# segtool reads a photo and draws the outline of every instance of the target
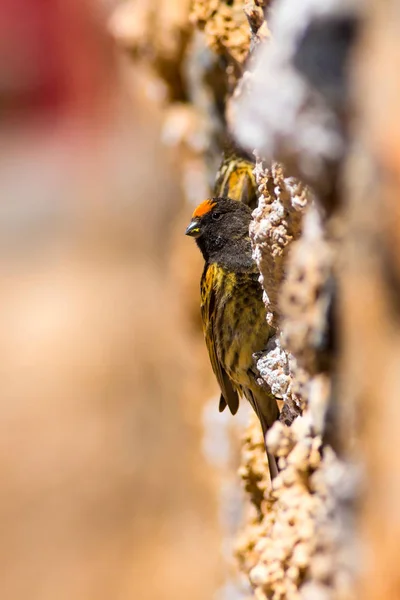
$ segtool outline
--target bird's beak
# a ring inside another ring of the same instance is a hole
[[[191,221],[187,228],[185,232],[185,236],[186,235],[196,238],[200,236],[200,225],[198,221]]]

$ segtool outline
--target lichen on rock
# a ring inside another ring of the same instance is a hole
[[[250,232],[253,245],[253,254],[261,274],[260,280],[264,288],[264,298],[267,309],[267,319],[269,323],[275,324],[278,310],[278,296],[284,273],[284,267],[290,242],[299,237],[301,230],[301,223],[305,208],[312,199],[311,191],[299,181],[285,175],[285,168],[281,164],[273,163],[270,168],[264,166],[262,161],[258,159],[255,171],[259,194],[259,206],[254,212]]]

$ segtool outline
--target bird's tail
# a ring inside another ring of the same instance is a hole
[[[266,435],[268,430],[279,417],[279,409],[276,400],[272,394],[269,394],[261,387],[256,391],[247,388],[244,390],[244,394],[252,406],[260,421],[262,429],[266,453],[268,459],[269,469],[271,480],[277,476],[279,471],[275,457],[271,454],[267,448],[266,441]]]

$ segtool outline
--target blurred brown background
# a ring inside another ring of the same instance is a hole
[[[197,280],[201,267],[190,241],[183,238],[183,224],[190,214],[184,206],[174,162],[160,143],[161,109],[149,101],[142,87],[144,74],[132,72],[124,78],[105,32],[105,17],[99,8],[74,2],[47,6],[38,0],[6,3],[1,10],[2,40],[0,79],[2,105],[0,155],[0,271],[1,285],[0,338],[1,402],[0,441],[1,489],[0,589],[2,598],[61,599],[210,599],[221,582],[220,533],[216,515],[216,476],[201,453],[201,413],[203,399],[215,392],[199,331],[184,306],[187,276]]]

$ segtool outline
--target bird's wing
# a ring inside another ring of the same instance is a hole
[[[205,339],[213,371],[218,381],[221,391],[221,396],[219,404],[219,409],[221,413],[227,404],[232,414],[236,414],[239,404],[239,397],[237,392],[234,388],[226,372],[218,359],[215,343],[214,327],[215,321],[215,310],[216,294],[214,285],[215,281],[215,265],[206,265],[201,280],[201,310]]]

